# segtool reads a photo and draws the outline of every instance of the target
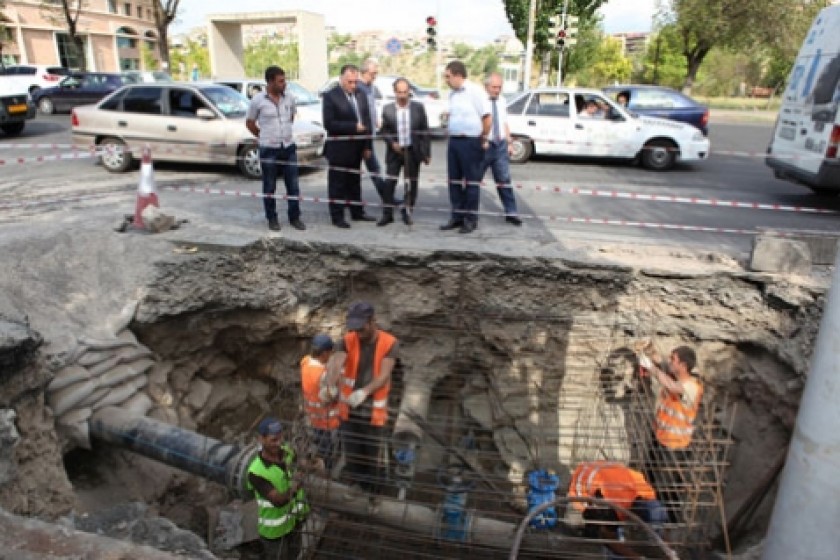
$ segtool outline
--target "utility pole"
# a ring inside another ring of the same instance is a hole
[[[530,88],[531,70],[533,62],[534,42],[535,25],[537,6],[537,0],[530,0],[526,46],[523,74],[523,90],[527,90]]]
[[[560,46],[558,49],[558,65],[557,82],[557,86],[562,86],[562,69],[565,46]],[[568,6],[569,0],[564,0],[563,10],[561,14],[561,29],[565,30],[567,26],[567,18]]]

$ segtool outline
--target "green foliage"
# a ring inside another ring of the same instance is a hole
[[[470,49],[470,52],[463,58],[468,71],[468,75],[477,78],[482,78],[487,74],[498,70],[499,64],[499,58],[496,47],[492,45],[488,45],[479,49]]]
[[[633,76],[634,82],[656,84],[679,89],[683,84],[686,73],[686,59],[682,51],[681,39],[675,26],[669,25],[664,27],[655,35],[651,37],[644,55],[640,70]]]
[[[338,76],[342,67],[346,64],[353,64],[359,67],[364,60],[370,57],[370,53],[347,53],[339,56],[337,60],[329,63],[329,76],[331,77]]]
[[[623,55],[621,40],[605,37],[598,46],[591,67],[579,73],[582,83],[595,88],[613,83],[627,83],[631,76],[632,66],[630,60]]]
[[[147,41],[142,41],[140,46],[142,63],[142,68],[146,70],[159,70],[159,62],[152,50],[146,42]]]
[[[297,43],[284,43],[273,37],[263,37],[259,41],[252,43],[245,48],[243,53],[245,70],[247,77],[259,77],[263,76],[267,67],[273,65],[282,67],[290,79],[295,79],[299,74],[299,65],[298,60],[299,56]]]
[[[541,0],[538,5],[535,21],[535,56],[540,56],[544,53],[553,49],[554,38],[549,36],[549,19],[562,10],[564,0]],[[528,19],[530,0],[503,0],[507,17],[517,38],[521,41],[523,45],[527,44]],[[570,0],[568,13],[579,17],[582,25],[585,20],[594,20],[597,10],[608,0]]]
[[[193,40],[187,40],[183,47],[170,50],[170,71],[175,78],[187,81],[191,79],[191,71],[194,64],[197,64],[201,77],[208,77],[210,74],[209,51],[201,42]]]

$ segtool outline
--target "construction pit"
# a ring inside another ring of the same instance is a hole
[[[347,306],[358,299],[374,304],[379,325],[402,341],[391,397],[389,426],[405,421],[400,412],[411,409],[410,421],[393,431],[392,452],[414,434],[417,454],[406,475],[392,455],[380,458],[391,474],[378,510],[342,497],[343,483],[311,472],[309,494],[319,518],[310,541],[312,558],[508,558],[515,544],[521,558],[597,558],[602,548],[581,538],[575,508],[557,505],[557,526],[514,534],[528,512],[528,473],[538,469],[558,475],[557,497],[563,496],[572,470],[582,461],[612,460],[643,468],[653,404],[632,352],[636,341],[648,336],[665,352],[681,344],[695,348],[705,389],[691,464],[685,464],[679,507],[683,521],[666,533],[666,544],[684,558],[705,558],[730,549],[741,552],[763,538],[806,376],[827,289],[827,281],[750,273],[718,256],[681,256],[675,266],[632,254],[627,260],[517,257],[459,250],[427,252],[272,239],[241,247],[199,246],[196,253],[162,239],[138,235],[108,236],[92,231],[7,241],[0,301],[0,418],[3,446],[0,452],[0,548],[19,558],[257,558],[253,501],[243,500],[209,464],[228,464],[254,445],[254,426],[269,413],[285,420],[297,444],[304,445],[298,364],[314,333],[342,334]],[[142,450],[124,437],[135,417],[203,438],[190,445],[199,467],[176,468],[179,453]],[[648,557],[665,557],[661,547],[640,543]]]

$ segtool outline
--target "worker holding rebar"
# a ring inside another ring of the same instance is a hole
[[[337,344],[328,366],[328,384],[340,380],[340,414],[342,421],[341,432],[346,464],[346,477],[351,486],[345,497],[349,500],[359,498],[363,491],[368,493],[370,509],[375,510],[379,503],[378,494],[384,478],[385,443],[387,437],[388,405],[392,373],[398,357],[399,342],[393,335],[378,328],[374,308],[369,302],[357,301],[350,306],[346,319],[347,332]]]
[[[338,397],[339,393],[337,385],[328,383],[327,364],[334,348],[333,338],[326,334],[318,334],[311,340],[311,352],[301,360],[301,381],[303,402],[308,422],[308,435],[316,456],[322,460],[327,473],[330,473],[335,462],[339,441],[340,414]]]
[[[599,498],[633,513],[658,532],[668,517],[665,509],[656,497],[656,492],[642,473],[632,469],[620,462],[600,461],[579,463],[572,476],[567,496],[575,497]],[[625,527],[628,516],[621,510],[606,506],[576,502],[572,502],[573,507],[582,512],[582,516],[585,521],[584,530],[584,537],[604,541],[605,558],[613,560],[634,559],[643,559],[644,555],[635,550],[626,540]]]
[[[683,470],[690,467],[691,461],[690,447],[694,430],[694,423],[703,397],[703,386],[698,375],[694,372],[697,362],[695,351],[687,346],[679,346],[672,350],[667,363],[663,362],[652,344],[648,343],[640,351],[638,357],[641,370],[653,380],[656,398],[652,443],[646,466],[646,474],[668,505],[672,521],[679,522],[677,511],[681,502],[679,488],[686,482]]]
[[[246,484],[247,488],[255,494],[258,508],[258,530],[265,560],[276,560],[282,558],[296,558],[301,546],[301,537],[299,529],[309,512],[302,482],[302,474],[297,468],[295,454],[290,445],[284,440],[283,425],[277,418],[267,417],[260,421],[257,429],[259,437],[260,450],[249,466]]]

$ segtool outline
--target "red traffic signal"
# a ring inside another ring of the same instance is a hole
[[[430,16],[426,18],[426,24],[431,27],[437,26],[437,22],[435,17],[434,16]]]
[[[566,38],[566,31],[564,30],[560,30],[557,34],[557,38],[559,39],[563,39]]]

